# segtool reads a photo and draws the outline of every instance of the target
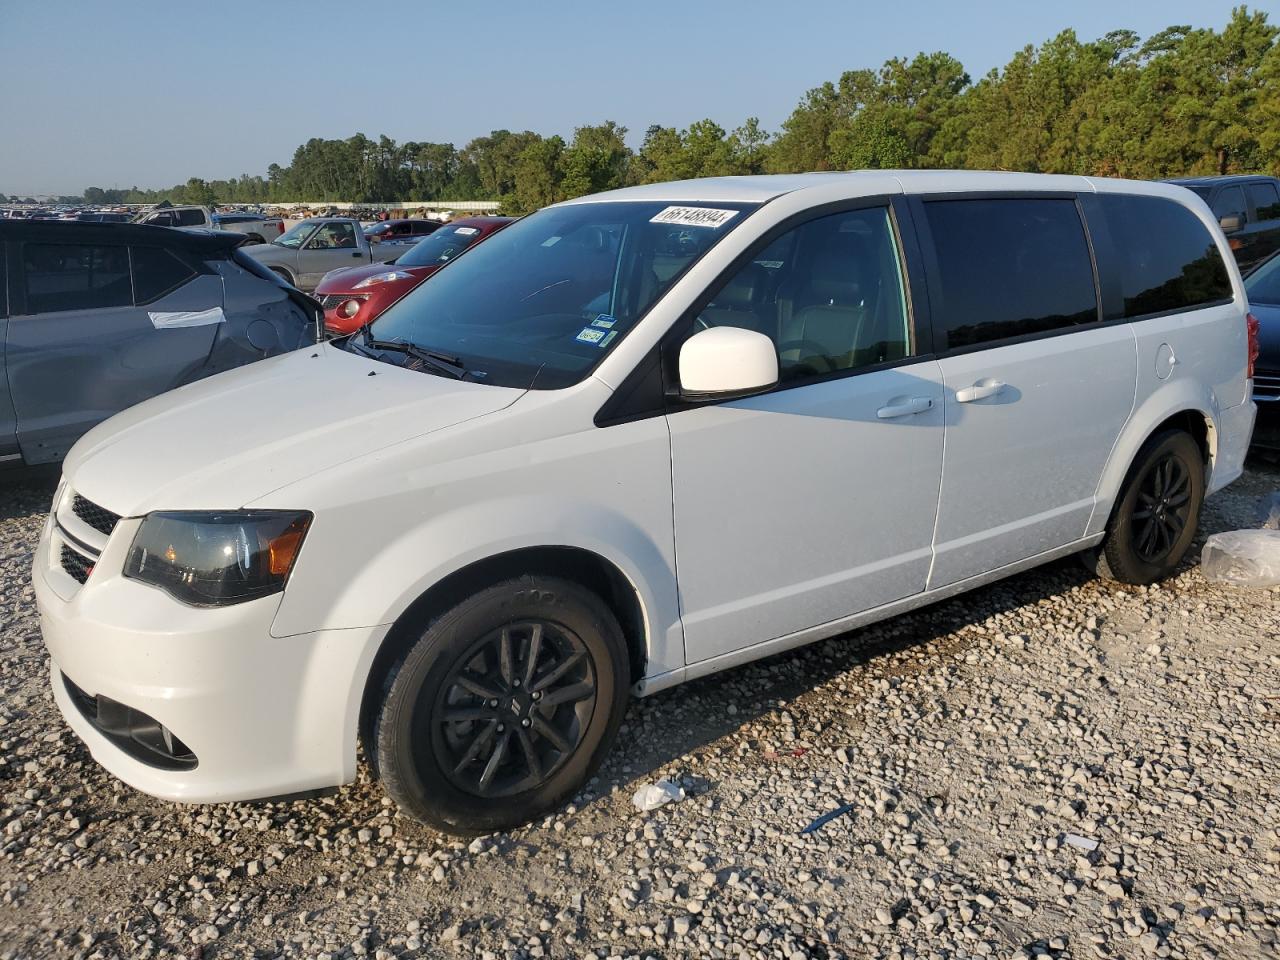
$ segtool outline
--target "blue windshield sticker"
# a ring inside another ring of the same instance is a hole
[[[616,319],[608,315],[602,314],[592,321],[591,326],[606,329],[612,329],[616,323]]]
[[[586,327],[581,330],[575,339],[580,342],[594,344],[598,344],[605,336],[605,331]]]

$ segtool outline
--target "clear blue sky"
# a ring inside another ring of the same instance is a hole
[[[295,147],[310,137],[378,136],[457,143],[498,128],[570,135],[575,125],[612,119],[629,128],[635,144],[650,123],[679,126],[709,116],[730,129],[752,114],[774,132],[807,90],[852,68],[876,67],[889,57],[942,48],[960,59],[974,78],[1006,62],[1015,50],[1073,27],[1084,40],[1124,27],[1146,36],[1172,23],[1222,28],[1235,0],[1105,0],[964,2],[796,0],[528,0],[524,2],[401,0],[0,0],[0,193],[79,193],[86,185],[165,187],[195,175],[209,179],[264,172],[270,162],[288,163]]]

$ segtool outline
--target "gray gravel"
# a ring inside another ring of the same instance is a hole
[[[1065,561],[894,621],[680,688],[633,705],[610,763],[573,807],[535,826],[470,842],[445,837],[398,817],[367,776],[331,797],[307,802],[181,808],[140,795],[104,774],[56,715],[29,584],[29,564],[53,484],[28,482],[0,490],[0,958],[545,957],[1194,957],[1280,957],[1280,589],[1243,591],[1207,584],[1192,564],[1166,585],[1140,590],[1091,581],[1075,561]],[[1256,504],[1280,485],[1277,469],[1256,464],[1245,478],[1209,502],[1202,532],[1257,525]],[[630,807],[634,788],[664,775],[684,784],[688,798],[645,815]],[[815,816],[849,808],[809,835],[800,832]]]

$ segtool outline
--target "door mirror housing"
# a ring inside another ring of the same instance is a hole
[[[1239,231],[1243,225],[1243,218],[1237,214],[1223,216],[1219,219],[1219,223],[1224,233],[1229,234]]]
[[[771,388],[777,384],[779,377],[777,353],[773,341],[763,333],[736,327],[726,326],[706,329],[697,333],[683,344],[679,353],[679,374],[682,397],[689,400],[718,400],[749,396]]]

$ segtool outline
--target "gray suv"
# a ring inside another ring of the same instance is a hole
[[[243,236],[138,225],[4,220],[0,230],[0,467],[59,462],[78,438],[97,423],[138,402],[209,375],[315,342],[320,306],[237,249]]]

